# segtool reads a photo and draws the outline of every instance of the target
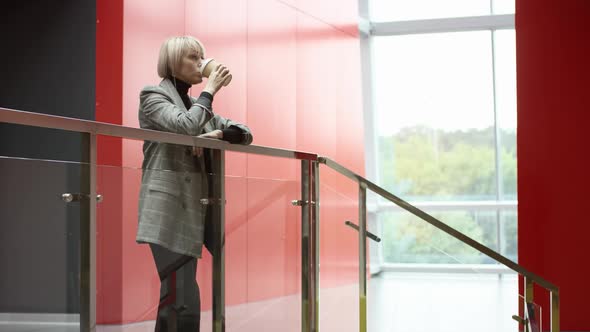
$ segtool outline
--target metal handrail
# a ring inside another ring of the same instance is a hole
[[[322,163],[359,184],[363,204],[360,219],[366,208],[366,189],[370,190],[453,237],[511,269],[525,277],[526,290],[525,295],[527,302],[532,301],[532,283],[538,284],[551,292],[551,311],[557,313],[559,309],[559,292],[558,287],[541,277],[527,270],[522,266],[451,227],[411,204],[403,200],[377,185],[347,168],[326,157],[321,157],[313,153],[304,152],[252,145],[247,146],[228,143],[220,140],[200,138],[195,136],[182,135],[158,131],[127,127],[106,123],[16,110],[0,107],[0,122],[71,131],[91,134],[92,137],[99,135],[111,136],[129,139],[156,141],[167,143],[202,147],[221,150],[300,160]],[[359,227],[360,233],[366,233],[366,221],[362,220]],[[558,315],[553,323],[552,317],[552,331],[557,331],[559,324]],[[90,145],[95,156],[96,141],[92,138]],[[96,189],[91,186],[90,194],[95,194]]]
[[[533,273],[506,257],[483,245],[423,211],[387,191],[374,183],[332,160],[326,157],[320,157],[316,154],[304,152],[252,145],[248,146],[233,144],[218,140],[201,138],[193,136],[175,134],[166,132],[127,127],[107,123],[22,111],[5,108],[0,108],[0,122],[10,123],[70,131],[81,132],[132,139],[158,141],[168,143],[203,147],[222,150],[254,154],[293,159],[318,161],[347,177],[360,183],[365,183],[369,189],[448,234],[515,271],[532,280],[539,285],[551,291],[557,291],[559,287]]]
[[[326,157],[318,157],[319,162],[324,164],[341,174],[359,183],[363,183],[369,189],[402,208],[455,238],[513,270],[531,280],[537,284],[553,292],[558,292],[558,287],[541,277],[527,270],[523,267],[506,257],[483,245],[432,216],[389,192],[365,178],[355,173],[334,161]]]
[[[245,153],[292,159],[317,161],[317,155],[312,153],[267,147],[254,145],[248,145],[230,144],[224,141],[213,139],[201,138],[194,136],[182,135],[166,132],[128,127],[112,124],[73,118],[29,112],[4,108],[0,107],[0,122],[71,131],[139,140],[148,140],[181,145],[194,146]]]

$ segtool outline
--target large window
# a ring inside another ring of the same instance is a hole
[[[371,21],[380,23],[370,41],[372,59],[373,121],[368,127],[374,134],[375,153],[369,159],[368,167],[374,167],[375,180],[389,191],[417,205],[439,219],[485,245],[516,261],[516,97],[515,39],[513,25],[507,27],[505,22],[513,19],[513,15],[491,15],[496,14],[513,14],[514,2],[509,0],[453,0],[447,1],[423,0],[372,0],[371,4]],[[376,213],[384,241],[380,260],[386,264],[491,264],[495,263],[402,210],[396,209],[386,202],[379,201]]]

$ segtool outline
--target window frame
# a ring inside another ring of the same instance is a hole
[[[495,134],[494,141],[495,157],[496,201],[480,201],[460,202],[456,201],[436,202],[409,202],[422,209],[453,210],[464,208],[468,210],[485,211],[496,210],[496,226],[498,249],[502,254],[503,232],[501,216],[503,211],[512,211],[517,210],[517,200],[505,200],[502,196],[502,175],[500,161],[500,127],[498,116],[496,87],[496,65],[495,30],[515,30],[515,14],[509,14],[461,17],[454,17],[405,21],[371,22],[369,18],[369,0],[359,0],[359,25],[363,103],[366,177],[377,183],[381,183],[378,168],[380,164],[378,149],[377,117],[375,107],[374,83],[373,48],[373,38],[400,35],[443,33],[447,32],[490,31],[491,44],[494,127]],[[372,274],[383,270],[392,271],[457,272],[473,268],[462,264],[455,267],[449,265],[397,264],[388,263],[383,261],[382,246],[370,242],[370,270]],[[396,205],[380,202],[375,195],[369,195],[369,214],[372,224],[377,231],[383,229],[379,219],[379,213],[398,209]],[[493,273],[511,273],[511,270],[495,264],[486,267],[477,267],[477,271]]]

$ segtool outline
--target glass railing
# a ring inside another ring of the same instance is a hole
[[[225,191],[227,202],[225,206],[225,315],[226,331],[301,331],[301,309],[302,305],[301,290],[301,211],[290,202],[300,195],[300,161],[257,155],[247,155],[247,166],[232,176],[226,176]],[[228,160],[227,167],[232,167]]]
[[[342,175],[342,181],[357,183],[359,212],[354,228],[358,230],[359,264],[359,331],[520,331],[541,331],[541,308],[533,302],[533,286],[538,285],[549,292],[551,304],[550,331],[559,331],[559,295],[557,287],[544,279],[528,271],[513,261],[514,250],[500,240],[498,234],[510,220],[510,212],[494,211],[488,216],[471,217],[462,212],[428,213],[415,207],[328,158],[320,157],[319,162]],[[375,195],[394,203],[399,207],[395,212],[377,214],[367,210],[367,205],[376,201]],[[400,264],[381,264],[373,275],[370,259],[375,257],[382,262],[385,255],[389,260]],[[519,296],[519,275],[525,281]]]
[[[551,306],[542,313],[551,317],[551,332],[559,331],[559,296],[557,287],[516,264],[507,244],[498,239],[498,211],[468,219],[460,210],[441,213],[420,210],[330,159],[307,153],[257,146],[230,145],[225,142],[0,108],[0,122],[80,133],[81,162],[10,156],[0,156],[0,174],[3,183],[2,208],[2,264],[14,268],[0,276],[3,304],[0,315],[0,329],[31,324],[63,331],[152,331],[158,322],[158,306],[178,300],[179,296],[160,291],[160,281],[150,246],[136,244],[139,204],[148,204],[152,218],[191,219],[198,213],[207,214],[203,253],[194,276],[200,288],[201,330],[206,331],[425,331],[517,331],[519,323],[529,331],[540,330],[542,310],[534,303],[533,284],[550,291]],[[213,168],[183,172],[157,167],[142,167],[142,141],[146,140],[178,145],[190,164],[194,146],[208,149]],[[193,307],[177,303],[164,318],[168,324],[182,324],[182,314]],[[209,185],[190,195],[179,194],[177,186],[167,187],[167,181],[190,187],[205,176]],[[371,204],[378,196],[397,205],[399,210],[377,214]],[[139,200],[143,192],[152,190],[160,199],[148,202]],[[160,180],[159,185],[141,185],[145,174]],[[518,275],[523,276],[522,299],[518,297]],[[441,266],[456,270],[452,273],[441,273]],[[386,263],[376,270],[375,259]],[[43,306],[48,298],[54,307]],[[175,211],[173,216],[161,211]]]
[[[511,317],[518,312],[518,279],[516,274],[505,270],[496,262],[476,250],[410,213],[403,210],[385,216],[381,221],[384,232],[382,241],[378,243],[384,256],[389,256],[388,261],[398,262],[383,265],[379,274],[373,275],[368,279],[367,316],[368,331],[414,331],[467,332],[475,330],[485,332],[518,332],[518,325]],[[446,213],[441,215],[434,213],[442,221],[460,220],[462,228],[472,232],[470,236],[484,243],[485,237],[476,226],[478,221],[467,218],[461,219],[465,214]],[[378,232],[369,225],[368,232]]]
[[[320,224],[319,231],[319,250],[320,278],[319,329],[325,331],[358,331],[360,315],[358,303],[359,289],[359,256],[358,233],[354,228],[347,226],[346,221],[356,221],[358,217],[358,193],[345,181],[341,181],[341,176],[332,170],[320,166],[319,215]]]
[[[109,331],[120,326],[153,332],[157,321],[159,281],[149,245],[137,245],[136,236],[138,217],[138,198],[143,190],[150,190],[162,198],[154,210],[175,210],[185,214],[191,212],[191,201],[195,201],[209,214],[214,208],[225,207],[224,276],[225,307],[223,324],[226,331],[301,331],[301,210],[291,204],[292,200],[300,196],[300,161],[273,157],[228,152],[225,175],[222,180],[218,174],[209,173],[208,183],[224,183],[225,205],[220,205],[213,191],[191,199],[160,187],[142,187],[142,176],[147,173],[153,178],[161,179],[163,185],[180,179],[186,186],[200,179],[200,174],[141,168],[141,159],[123,160],[124,166],[98,164],[97,169],[97,192],[103,199],[97,207],[97,330]],[[219,251],[212,238],[217,230],[212,227],[205,231],[205,245],[197,265],[196,276],[200,292],[201,331],[213,329],[214,302],[220,297],[213,291],[214,270],[214,253]],[[142,156],[142,147],[137,141],[124,139],[121,143],[129,156]],[[201,198],[211,199],[202,203]],[[186,147],[189,154],[193,148]],[[206,222],[215,222],[209,217]],[[102,148],[98,139],[98,149]],[[167,294],[160,294],[161,299]]]
[[[81,177],[87,176],[89,167],[86,163],[36,159],[37,158],[0,156],[0,183],[2,184],[0,204],[0,263],[2,273],[0,277],[0,331],[29,331],[38,330],[39,326],[45,326],[51,331],[82,331],[80,324],[81,287],[80,280],[80,254],[82,247],[79,239],[84,235],[85,230],[82,222],[88,213],[88,205],[83,202],[67,203],[67,193],[77,193],[82,191]]]

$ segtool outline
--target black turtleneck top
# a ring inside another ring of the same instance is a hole
[[[191,84],[185,82],[177,78],[172,78],[173,82],[175,82],[176,89],[180,96],[186,108],[188,109],[192,106],[192,102],[188,94],[189,89],[191,88]],[[241,143],[243,138],[242,131],[241,129],[235,126],[229,126],[231,127],[222,130],[223,134],[222,140],[226,141],[233,144]],[[208,104],[212,104],[213,100],[213,95],[205,91],[200,93],[199,99],[204,99],[208,100]]]

